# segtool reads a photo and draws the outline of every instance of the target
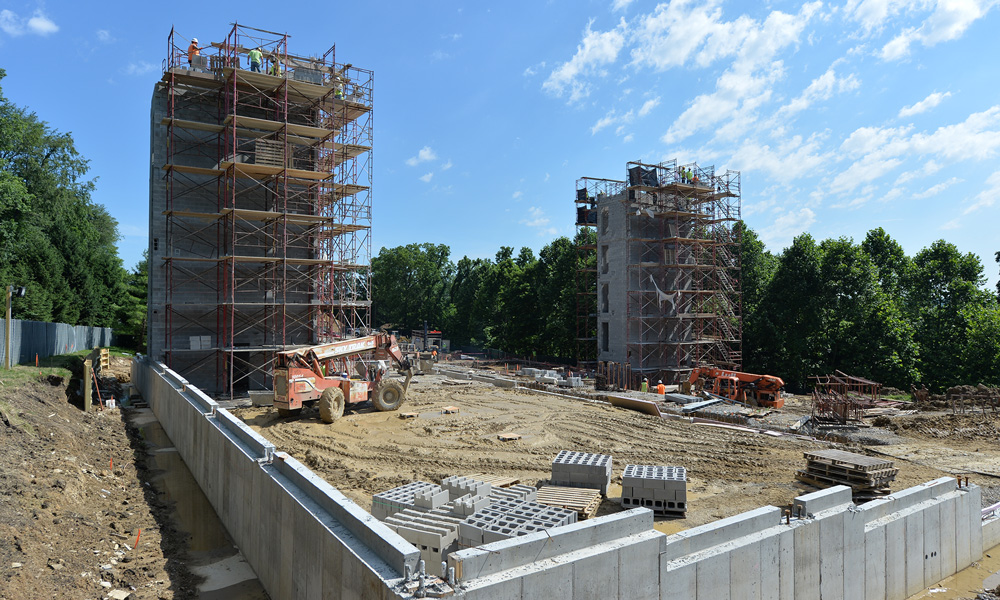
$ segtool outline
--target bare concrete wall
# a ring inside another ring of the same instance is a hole
[[[272,598],[397,598],[392,588],[400,583],[405,569],[416,570],[419,551],[290,456],[275,451],[275,447],[163,364],[140,358],[133,361],[132,379],[150,406],[232,537]]]

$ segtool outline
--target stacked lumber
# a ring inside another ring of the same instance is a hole
[[[893,467],[893,461],[866,456],[843,451],[831,449],[804,453],[807,463],[807,468],[796,472],[796,479],[820,487],[829,487],[837,485],[844,485],[852,488],[855,498],[873,498],[890,493],[890,485],[898,473],[898,469]]]

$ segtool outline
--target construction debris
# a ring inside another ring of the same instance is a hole
[[[805,452],[804,456],[807,460],[807,470],[796,472],[796,479],[822,488],[838,485],[844,485],[852,488],[856,499],[869,499],[890,493],[889,486],[899,472],[893,465],[892,461],[832,449],[813,452]]]
[[[879,397],[881,384],[863,378],[852,376],[837,370],[834,374],[809,377],[814,381],[812,415],[815,423],[845,425],[849,422],[861,422],[864,409],[875,405]]]

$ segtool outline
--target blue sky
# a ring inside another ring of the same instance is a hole
[[[450,245],[453,257],[491,257],[501,245],[539,249],[558,235],[573,235],[573,189],[579,176],[623,179],[627,160],[677,160],[743,171],[743,216],[775,252],[804,230],[819,239],[844,236],[860,241],[869,229],[883,226],[911,255],[940,237],[981,256],[990,282],[996,282],[1000,196],[1000,98],[996,58],[1000,53],[1000,11],[995,0],[904,1],[888,0],[760,4],[694,0],[657,3],[638,0],[566,1],[547,2],[213,3],[104,3],[98,11],[88,3],[17,1],[0,3],[0,65],[7,70],[3,93],[62,131],[70,131],[98,180],[94,197],[118,219],[123,236],[120,253],[127,267],[135,264],[146,246],[150,95],[160,74],[170,28],[202,42],[223,40],[233,22],[291,34],[290,51],[299,54],[321,53],[335,42],[338,60],[375,71],[374,248],[426,241]]]

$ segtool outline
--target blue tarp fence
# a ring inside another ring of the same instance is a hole
[[[11,346],[15,364],[33,364],[37,353],[39,358],[110,346],[112,342],[113,332],[111,328],[103,327],[75,326],[62,323],[50,323],[12,319]],[[5,365],[7,353],[4,320],[0,317],[0,365]]]

